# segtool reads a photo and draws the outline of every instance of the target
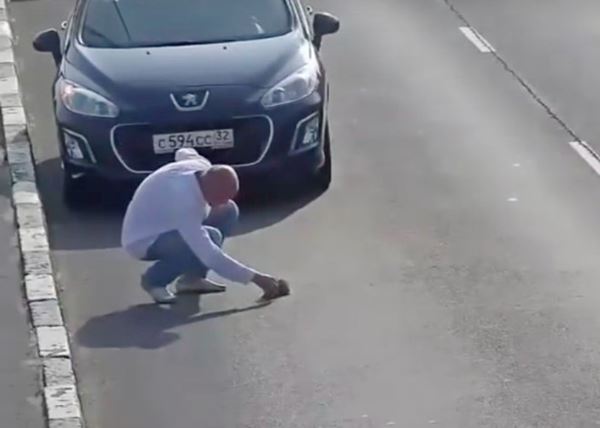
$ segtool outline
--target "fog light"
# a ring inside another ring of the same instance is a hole
[[[319,122],[320,118],[317,116],[307,122],[304,131],[304,135],[301,143],[301,147],[311,146],[317,144],[318,144],[320,135],[319,130]]]
[[[68,156],[73,159],[80,160],[84,160],[84,155],[79,142],[77,138],[65,132],[64,135],[64,142],[66,151]]]
[[[299,152],[307,150],[314,147],[320,143],[320,114],[314,114],[305,118],[298,123],[294,137],[294,142],[292,148],[292,152]]]

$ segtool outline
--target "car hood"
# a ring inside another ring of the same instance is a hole
[[[69,49],[63,71],[66,78],[110,96],[129,91],[153,91],[162,89],[170,91],[178,88],[233,85],[260,88],[270,87],[309,61],[314,52],[310,43],[299,32],[295,31],[283,36],[266,39],[228,43],[200,45],[126,49],[107,49],[89,48],[78,44]]]

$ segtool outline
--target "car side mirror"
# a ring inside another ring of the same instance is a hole
[[[330,14],[321,12],[315,12],[313,15],[313,30],[315,35],[314,42],[316,47],[320,48],[323,36],[330,34],[333,34],[339,31],[340,27],[340,22],[338,18]]]
[[[60,38],[58,31],[54,29],[48,29],[38,34],[35,38],[33,42],[33,46],[36,51],[40,52],[44,52],[51,53],[57,66],[59,65],[62,59],[61,45]]]

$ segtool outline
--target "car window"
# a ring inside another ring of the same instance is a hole
[[[109,48],[146,47],[210,43],[256,39],[282,35],[292,30],[292,18],[287,0],[89,0],[86,8],[81,31],[82,42],[89,47]]]

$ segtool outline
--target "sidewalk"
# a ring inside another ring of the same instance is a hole
[[[8,172],[8,166],[5,161],[3,149],[0,145],[0,427],[13,428],[41,428],[45,426],[43,417],[40,376],[41,370],[39,366],[29,324],[23,295],[18,246],[10,193],[10,178]]]

